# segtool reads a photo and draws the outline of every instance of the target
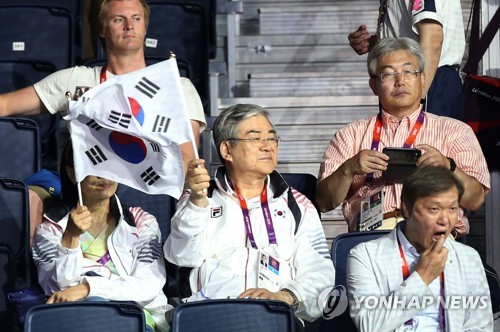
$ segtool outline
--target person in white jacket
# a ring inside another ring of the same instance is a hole
[[[401,222],[391,233],[376,240],[361,243],[352,249],[348,257],[347,268],[347,288],[350,305],[350,314],[359,331],[449,331],[493,331],[493,319],[489,289],[482,263],[478,253],[472,248],[453,240],[449,235],[458,219],[459,204],[464,188],[460,180],[444,166],[422,166],[409,176],[403,186],[401,197],[403,212],[406,220]]]
[[[147,325],[157,331],[168,331],[169,327],[165,318],[165,312],[172,308],[163,292],[163,287],[166,281],[165,263],[161,248],[161,233],[155,217],[138,207],[127,207],[122,205],[116,195],[117,183],[109,180],[94,176],[87,176],[81,183],[82,196],[84,205],[79,204],[73,164],[71,141],[66,147],[61,158],[61,180],[63,200],[60,205],[46,212],[43,221],[36,229],[32,249],[33,258],[37,268],[39,284],[48,297],[47,304],[91,299],[125,301],[135,301],[144,308]]]
[[[176,212],[172,219],[171,232],[164,246],[165,259],[179,266],[193,268],[190,274],[190,286],[192,294],[186,301],[217,299],[233,297],[281,300],[291,305],[298,318],[313,321],[322,314],[317,300],[322,291],[334,285],[335,273],[318,213],[311,201],[287,184],[276,170],[279,138],[266,110],[257,105],[239,104],[228,108],[219,115],[214,125],[213,135],[223,166],[218,169],[212,184],[203,160],[198,159],[191,162],[187,171],[186,184],[189,189],[179,200]]]

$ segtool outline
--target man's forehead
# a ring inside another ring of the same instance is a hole
[[[108,4],[108,14],[115,15],[120,15],[126,12],[127,14],[132,15],[144,15],[144,9],[139,0],[111,0]],[[132,14],[129,13],[132,12]]]
[[[261,116],[256,116],[248,118],[242,121],[238,127],[240,134],[257,133],[274,133],[275,131],[273,127],[265,117]]]
[[[408,52],[403,50],[393,52],[389,53],[380,58],[378,62],[378,67],[381,69],[388,67],[411,66],[418,67],[418,61],[417,57]]]
[[[450,202],[448,201],[454,202],[458,202],[458,192],[457,188],[453,187],[448,190],[438,194],[434,195],[427,196],[421,197],[417,199],[417,203],[419,201],[423,203],[433,203]]]

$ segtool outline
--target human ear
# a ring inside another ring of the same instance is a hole
[[[411,217],[411,213],[410,213],[411,211],[407,208],[406,204],[402,202],[401,206],[402,212],[404,219],[409,219]]]
[[[229,149],[228,143],[227,141],[223,141],[220,146],[220,153],[222,157],[224,160],[228,160],[230,158],[231,154],[230,147]]]

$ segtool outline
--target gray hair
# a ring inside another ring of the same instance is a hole
[[[219,157],[222,163],[224,160],[221,155],[220,150],[221,143],[237,136],[240,122],[254,116],[264,116],[269,122],[274,130],[275,128],[269,119],[269,112],[260,106],[252,104],[237,104],[227,108],[220,113],[215,122],[213,128],[213,137]],[[235,144],[233,141],[231,144]]]
[[[398,51],[406,51],[417,58],[419,66],[418,70],[423,71],[425,66],[425,62],[423,53],[421,48],[417,41],[406,37],[404,38],[385,38],[378,41],[370,51],[367,60],[367,64],[368,70],[370,77],[374,77],[378,74],[377,71],[378,61],[387,54],[392,53]]]

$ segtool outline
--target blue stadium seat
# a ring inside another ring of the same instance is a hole
[[[8,60],[0,59],[0,93],[4,93],[17,90],[34,84],[50,74],[56,71],[55,67],[52,63],[34,60]]]
[[[222,299],[220,300],[210,300],[184,303],[175,308],[172,325],[172,332],[232,332],[236,331],[255,332],[295,332],[295,315],[289,305],[284,302],[268,300],[244,299]]]
[[[68,331],[74,332],[119,331],[141,332],[145,331],[145,318],[141,307],[133,302],[105,301],[79,301],[75,302],[69,302],[46,305],[46,304],[33,307],[27,312],[24,323],[24,332],[45,332]]]
[[[66,7],[55,6],[39,4],[4,4],[0,4],[0,50],[1,58],[5,60],[31,60],[42,61],[52,63],[58,69],[66,68],[74,64],[73,42],[74,36],[73,19],[70,10]]]
[[[32,60],[0,60],[0,93],[5,93],[21,89],[30,86],[56,71],[55,66],[50,63]],[[39,130],[39,137],[41,144],[42,166],[44,168],[56,171],[58,166],[59,126],[59,118],[48,113],[38,115],[25,117],[33,120],[37,123]]]
[[[21,180],[6,178],[0,178],[0,223],[2,230],[0,233],[0,326],[5,327],[9,325],[9,317],[7,307],[7,294],[13,291],[22,289],[30,286],[29,254],[29,212],[28,193],[25,185]]]
[[[379,231],[357,232],[347,233],[338,235],[333,241],[331,251],[331,256],[335,269],[335,284],[346,287],[347,267],[347,257],[351,249],[360,243],[376,239],[391,232],[388,230],[381,230]],[[336,331],[349,332],[356,332],[357,330],[349,314],[348,308],[343,314],[330,320],[322,319],[320,332]]]
[[[0,164],[0,177],[7,177],[19,179],[23,181],[29,176],[39,171],[41,163],[41,153],[38,129],[36,122],[30,119],[10,117],[0,117],[0,154],[2,157],[2,161]]]
[[[83,55],[83,28],[84,6],[84,0],[1,0],[2,5],[39,5],[61,7],[66,9],[71,13],[73,28],[73,52],[75,56],[71,63],[72,65],[79,62]]]

